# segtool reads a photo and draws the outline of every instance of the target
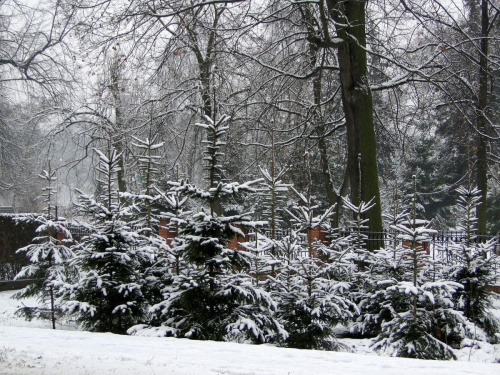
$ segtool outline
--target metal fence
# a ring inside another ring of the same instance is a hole
[[[85,227],[73,224],[68,224],[67,228],[69,232],[70,232],[72,236],[72,240],[77,243],[81,241],[83,237],[90,234],[90,231],[86,228]]]
[[[450,260],[453,256],[453,245],[460,244],[465,244],[468,240],[466,233],[455,231],[439,231],[431,237],[429,248],[433,251],[436,256],[445,257]],[[397,231],[391,230],[385,230],[381,232],[372,232],[364,231],[360,233],[365,243],[372,241],[383,243],[385,247],[392,246],[402,243]],[[478,246],[487,241],[493,240],[492,250],[495,254],[500,255],[500,235],[494,236],[489,235],[487,236],[476,236],[471,239],[472,247]],[[348,230],[338,230],[332,235],[325,234],[322,240],[326,245],[332,241],[334,237],[340,238],[355,237],[359,234]],[[80,242],[83,237],[89,234],[88,228],[74,225],[70,225],[68,228],[75,242]],[[281,240],[287,237],[291,236],[292,232],[287,229],[277,229],[274,236],[276,240]],[[303,255],[307,254],[308,241],[306,233],[299,234],[299,244],[306,248]],[[264,235],[269,238],[271,237],[271,229],[259,230],[259,233]],[[238,242],[252,241],[255,238],[253,233],[248,233],[246,238]]]
[[[437,231],[431,238],[428,246],[429,250],[434,252],[438,256],[448,259],[452,259],[453,255],[453,247],[458,244],[466,244],[469,240],[472,248],[478,248],[480,245],[492,240],[491,248],[491,252],[500,256],[500,235],[494,236],[490,235],[482,236],[474,236],[470,239],[466,233],[457,231]],[[365,244],[371,241],[375,241],[381,243],[386,247],[397,245],[402,243],[398,232],[394,230],[385,230],[381,232],[372,232],[364,231],[359,233]],[[330,235],[325,236],[326,240],[322,240],[327,244],[335,238],[345,238],[358,236],[357,232],[341,229]],[[288,230],[279,229],[275,231],[275,240],[281,240],[285,237],[290,236],[291,232]],[[299,237],[302,241],[302,245],[307,246],[307,235],[304,233]],[[263,230],[259,233],[271,238],[271,230]]]

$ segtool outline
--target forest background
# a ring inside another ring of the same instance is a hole
[[[43,1],[0,0],[0,205],[13,206],[19,212],[40,212],[43,207],[39,174],[43,169],[55,171],[58,179],[56,202],[61,216],[74,217],[75,188],[98,195],[100,187],[95,178],[98,159],[92,149],[116,149],[120,155],[117,188],[122,192],[139,192],[144,188],[137,156],[143,152],[139,140],[149,139],[165,145],[156,151],[160,161],[158,187],[163,188],[168,180],[185,179],[203,185],[204,134],[198,123],[230,116],[221,163],[223,180],[246,181],[262,177],[263,170],[312,198],[322,209],[337,204],[336,227],[350,218],[340,199],[348,194],[354,205],[374,199],[376,206],[365,214],[371,231],[382,230],[382,211],[389,212],[413,192],[412,176],[416,176],[420,216],[431,221],[435,229],[455,228],[455,189],[462,185],[480,188],[483,203],[477,210],[478,234],[494,234],[500,230],[499,75],[499,4],[497,0],[405,1],[257,1],[179,0],[171,1],[71,0]],[[254,210],[259,216],[259,198],[224,202],[225,212]],[[288,205],[297,199],[291,194]]]

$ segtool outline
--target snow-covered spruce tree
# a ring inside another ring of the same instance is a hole
[[[139,171],[137,178],[138,193],[120,193],[121,200],[127,202],[130,206],[131,217],[127,221],[141,237],[139,246],[140,251],[150,256],[140,258],[141,264],[139,269],[142,274],[141,278],[143,295],[147,303],[147,308],[163,300],[161,291],[165,282],[168,277],[170,268],[168,260],[171,256],[171,247],[159,233],[160,227],[160,221],[163,217],[160,211],[160,207],[169,202],[164,202],[165,195],[157,188],[158,178],[160,171],[160,161],[159,150],[164,146],[163,142],[156,143],[156,137],[150,133],[150,137],[143,139],[135,137],[133,144],[137,149],[136,157]],[[153,323],[155,316],[150,314],[146,322]]]
[[[71,240],[71,235],[67,228],[67,223],[64,218],[56,218],[52,200],[55,192],[53,184],[56,180],[56,172],[51,170],[49,162],[49,169],[44,171],[39,177],[44,180],[47,184],[43,191],[44,200],[47,204],[44,214],[39,215],[33,214],[22,214],[15,217],[16,222],[33,222],[39,225],[36,230],[37,236],[33,239],[34,243],[22,248],[17,252],[24,252],[29,259],[30,264],[24,267],[16,277],[18,279],[33,278],[34,282],[17,292],[13,297],[19,299],[36,296],[43,307],[24,307],[17,311],[30,320],[33,316],[48,318],[52,321],[52,329],[56,329],[56,316],[60,311],[56,303],[56,292],[54,288],[54,283],[59,280],[66,280],[74,273],[67,263],[73,256],[72,251],[64,244],[66,240],[59,240],[57,235],[61,235],[67,240]]]
[[[286,203],[286,194],[292,185],[284,183],[282,180],[289,169],[288,167],[275,172],[274,153],[273,154],[270,171],[263,167],[259,167],[264,180],[261,184],[261,190],[259,194],[261,198],[259,201],[262,211],[261,218],[269,222],[270,233],[270,237],[272,240],[276,239],[276,231],[284,223],[282,215],[284,207]]]
[[[374,296],[379,296],[378,292],[386,289],[385,281],[389,279],[394,280],[402,280],[404,274],[409,272],[407,261],[410,255],[409,250],[403,246],[401,239],[397,238],[397,226],[407,222],[409,214],[405,209],[405,205],[400,202],[396,186],[392,211],[383,215],[393,236],[392,241],[386,243],[384,247],[372,253],[367,253],[364,249],[354,251],[354,254],[349,254],[348,250],[356,243],[362,244],[364,240],[358,229],[363,225],[355,220],[349,224],[352,233],[347,239],[351,243],[347,250],[347,255],[342,258],[351,259],[353,272],[352,276],[361,280],[362,289],[357,291],[353,296],[357,302],[360,313],[350,328],[350,333],[355,336],[366,337],[375,337],[380,333],[382,322],[392,319],[391,311],[385,303],[384,299],[374,298]],[[356,218],[360,218],[359,212],[369,207],[363,207],[363,203],[357,207],[349,203],[347,205],[355,215]],[[358,265],[360,256],[365,259],[364,263],[367,267],[361,273]]]
[[[344,207],[351,211],[352,219],[348,221],[348,235],[343,237],[334,232],[330,235],[335,239],[328,248],[330,261],[334,263],[344,264],[343,274],[338,276],[343,282],[348,282],[351,284],[349,298],[358,306],[358,313],[355,320],[348,330],[350,334],[357,337],[362,336],[370,336],[374,334],[373,329],[375,328],[371,321],[371,314],[373,309],[378,307],[372,305],[370,297],[377,287],[377,279],[373,272],[374,268],[374,252],[367,250],[367,243],[370,239],[365,231],[368,229],[366,219],[363,219],[364,214],[371,209],[374,205],[373,201],[365,202],[362,201],[357,205],[352,204],[350,200],[346,198],[342,198]]]
[[[134,326],[129,333],[134,333],[146,328],[150,333],[153,326],[154,333],[162,335],[167,334],[164,327],[161,327],[164,317],[162,311],[156,307],[164,300],[164,296],[169,293],[171,287],[175,280],[181,273],[181,271],[189,269],[191,265],[187,263],[183,256],[185,241],[179,234],[179,228],[193,212],[183,209],[188,200],[188,195],[183,195],[179,187],[185,185],[185,181],[169,182],[171,189],[165,192],[155,187],[157,194],[155,201],[163,211],[156,216],[160,221],[159,230],[167,234],[167,239],[156,235],[148,237],[148,240],[159,237],[160,242],[157,247],[156,257],[154,262],[146,271],[146,276],[144,281],[147,283],[149,311],[149,318],[145,324]],[[171,330],[167,328],[167,332]]]
[[[295,348],[329,350],[338,350],[340,346],[335,336],[334,327],[339,323],[344,323],[351,318],[357,307],[346,297],[350,285],[344,282],[340,282],[333,277],[332,267],[337,266],[327,262],[324,256],[318,252],[318,245],[312,235],[312,230],[316,229],[329,220],[335,207],[330,207],[323,215],[315,216],[313,211],[319,207],[313,204],[309,195],[305,196],[294,189],[300,200],[300,204],[287,211],[295,227],[288,236],[278,242],[279,255],[281,262],[279,273],[274,277],[270,277],[272,284],[273,295],[279,302],[279,310],[278,315],[288,334],[288,338],[280,344],[283,346]]]
[[[434,231],[425,227],[426,222],[416,219],[416,181],[414,177],[414,192],[412,203],[411,219],[394,227],[400,234],[403,246],[397,250],[378,253],[378,260],[386,264],[393,261],[397,261],[399,270],[396,274],[388,275],[387,279],[377,282],[382,287],[371,298],[383,308],[384,316],[377,317],[381,322],[381,331],[374,341],[373,346],[376,350],[382,350],[387,351],[389,355],[424,359],[454,359],[455,355],[450,345],[458,344],[465,336],[467,323],[460,312],[453,309],[452,295],[462,285],[448,280],[435,279],[434,270],[423,244],[430,241],[430,237]]]
[[[142,321],[146,313],[142,288],[142,266],[151,255],[147,248],[142,246],[142,236],[135,231],[128,222],[131,216],[130,209],[122,202],[115,187],[120,155],[111,146],[107,155],[98,150],[95,151],[99,159],[97,170],[97,181],[102,185],[102,195],[96,198],[80,192],[78,207],[81,213],[87,216],[89,222],[80,224],[89,232],[73,249],[75,255],[72,264],[79,269],[80,274],[78,280],[72,284],[62,282],[58,285],[64,307],[68,312],[73,313],[84,328],[91,331],[110,332],[124,334],[129,327]]]
[[[483,242],[477,238],[475,210],[481,203],[481,194],[477,188],[459,187],[457,191],[459,195],[457,206],[460,217],[459,228],[465,235],[464,241],[452,243],[449,247],[448,252],[451,256],[445,272],[449,278],[461,284],[464,288],[458,290],[454,295],[454,299],[457,309],[463,312],[466,317],[475,323],[485,331],[491,340],[496,340],[494,335],[500,332],[500,321],[491,313],[492,303],[495,296],[490,287],[498,281],[499,258],[494,252],[495,240],[491,240]]]
[[[164,288],[164,300],[152,307],[152,311],[161,315],[162,323],[161,327],[143,326],[132,327],[128,332],[132,334],[142,334],[169,335],[203,340],[268,342],[287,335],[274,317],[275,303],[267,292],[254,286],[252,275],[248,274],[249,264],[247,253],[228,248],[229,240],[237,234],[244,235],[237,226],[249,224],[249,214],[223,216],[222,198],[246,192],[254,192],[252,185],[258,184],[261,180],[244,183],[225,182],[222,177],[222,169],[220,162],[222,155],[223,138],[228,128],[229,117],[224,116],[216,121],[206,117],[206,123],[197,124],[207,132],[205,166],[208,182],[208,189],[202,189],[188,183],[172,182],[171,192],[201,201],[204,207],[177,221],[177,232],[182,241],[175,251],[182,260],[182,268],[172,273],[171,283]]]
[[[352,318],[356,310],[356,306],[349,300],[348,295],[350,284],[345,282],[340,282],[331,278],[331,266],[317,258],[298,256],[283,267],[280,273],[274,280],[273,295],[275,299],[279,301],[279,311],[278,315],[288,334],[288,338],[279,345],[294,348],[328,350],[338,350],[341,346],[336,339],[334,328],[339,323],[345,323]]]
[[[259,225],[254,227],[254,234],[256,237],[256,241],[243,245],[254,255],[252,263],[253,267],[252,272],[256,275],[261,274],[276,275],[276,268],[279,262],[276,258],[278,247],[276,243],[279,229],[283,227],[284,223],[283,214],[283,208],[286,204],[286,194],[292,185],[284,183],[282,179],[290,168],[286,168],[276,171],[274,153],[274,145],[272,142],[271,153],[271,162],[270,169],[259,167],[263,178],[259,188],[258,197],[258,203],[260,210],[259,218],[263,221],[263,227],[269,229],[268,235],[260,234],[258,230]]]

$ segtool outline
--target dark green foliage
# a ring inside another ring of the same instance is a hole
[[[323,318],[314,317],[311,313],[314,301],[296,306],[293,300],[289,301],[281,301],[284,312],[281,316],[281,319],[286,322],[284,326],[289,335],[284,345],[290,348],[325,350],[334,350],[338,349],[339,345],[335,338],[335,334],[332,328],[332,323]]]
[[[234,232],[230,230],[229,225],[222,222],[213,216],[202,213],[194,216],[192,222],[184,224],[180,230],[180,235],[186,238],[185,257],[187,261],[201,266],[205,265],[208,260],[211,259],[210,264],[216,263],[215,257],[222,252],[230,237],[234,236]]]
[[[110,332],[124,334],[129,327],[143,320],[146,313],[141,281],[141,261],[144,256],[141,252],[134,249],[138,244],[138,239],[122,221],[116,220],[105,223],[104,227],[91,228],[92,233],[84,238],[81,244],[74,250],[77,255],[74,263],[80,271],[80,278],[75,285],[61,284],[61,292],[67,293],[65,307],[68,311],[77,314],[77,319],[86,330],[101,332]]]
[[[429,311],[419,310],[417,314],[417,319],[415,320],[411,312],[399,314],[398,317],[384,324],[382,331],[375,341],[374,348],[380,350],[384,348],[390,355],[400,357],[424,359],[446,359],[444,360],[457,359],[450,347],[435,337],[430,333],[435,332],[435,319]]]
[[[170,284],[164,288],[164,301],[153,307],[153,312],[159,311],[162,320],[171,328],[167,333],[180,337],[187,337],[193,339],[224,341],[222,340],[251,341],[257,343],[273,341],[281,328],[271,315],[275,305],[268,293],[254,287],[252,277],[246,272],[240,272],[249,269],[249,262],[245,254],[227,248],[228,238],[235,234],[230,225],[242,217],[220,218],[201,212],[188,219],[180,225],[180,235],[184,242],[180,252],[184,265],[179,274],[172,274]]]
[[[392,308],[385,303],[383,285],[379,285],[380,291],[374,290],[358,303],[360,313],[356,320],[350,329],[350,334],[354,337],[376,337],[381,331],[382,323],[392,320],[393,316]],[[393,301],[397,304],[408,301],[408,296],[401,295],[400,301]]]
[[[476,226],[475,209],[481,205],[481,196],[478,189],[461,187],[457,190],[460,195],[457,204],[458,211],[460,215],[460,227],[466,234],[465,241],[457,243],[453,242],[448,250],[452,253],[452,260],[445,270],[446,277],[461,284],[463,288],[454,293],[454,300],[456,308],[464,313],[467,318],[485,330],[491,340],[495,340],[495,334],[500,332],[500,321],[491,315],[493,293],[489,288],[498,282],[497,270],[499,263],[499,258],[494,252],[495,240],[480,243],[476,243]]]
[[[231,307],[231,301],[213,293],[218,286],[210,279],[204,280],[199,278],[195,281],[202,283],[196,287],[185,290],[180,298],[168,308],[170,309],[169,315],[175,317],[182,317],[183,322],[178,331],[178,336],[201,340],[209,340],[222,341],[226,334],[225,325],[222,323]],[[213,290],[210,290],[210,285]]]
[[[248,341],[256,343],[262,343],[272,341],[280,328],[268,312],[276,307],[267,294],[253,288],[251,280],[247,275],[237,273],[231,276],[212,278],[206,273],[201,274],[195,274],[191,277],[184,275],[176,279],[171,289],[176,291],[162,304],[169,325],[175,329],[175,336],[201,340],[227,341],[225,340]]]

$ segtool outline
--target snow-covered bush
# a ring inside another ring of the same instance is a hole
[[[128,328],[144,320],[146,312],[142,287],[142,265],[151,258],[150,248],[142,246],[144,238],[128,223],[131,217],[130,208],[122,202],[114,186],[120,156],[114,149],[110,149],[108,155],[96,150],[99,160],[98,170],[100,174],[99,182],[102,186],[102,195],[96,198],[80,192],[78,207],[82,214],[86,214],[89,222],[81,224],[88,233],[73,249],[75,256],[71,264],[79,269],[79,278],[74,282],[60,281],[57,286],[63,302],[63,308],[74,315],[84,328],[91,331],[125,333]]]
[[[202,208],[191,212],[184,212],[181,217],[179,211],[171,215],[170,221],[175,227],[177,240],[172,248],[174,257],[183,267],[174,267],[163,289],[163,300],[150,308],[151,312],[155,314],[161,322],[161,327],[151,325],[134,327],[128,332],[141,335],[153,333],[194,339],[213,340],[249,341],[259,343],[273,341],[286,334],[274,316],[276,305],[269,293],[255,286],[253,277],[249,274],[250,258],[246,252],[228,248],[229,241],[237,234],[244,234],[237,228],[251,223],[249,214],[223,215],[222,198],[250,191],[255,192],[252,186],[260,182],[260,180],[245,183],[225,182],[222,178],[222,169],[219,161],[222,155],[220,149],[224,143],[222,139],[227,129],[228,117],[224,116],[218,122],[207,118],[207,123],[197,124],[207,132],[205,159],[208,183],[208,189],[203,189],[186,182],[170,182],[171,188],[165,197],[178,201],[188,199],[200,201]]]
[[[459,195],[457,206],[460,217],[459,227],[466,235],[465,240],[460,242],[452,242],[448,249],[448,253],[451,254],[450,261],[445,268],[445,273],[447,277],[461,284],[463,288],[459,289],[454,295],[454,299],[457,309],[463,312],[465,316],[486,331],[491,340],[495,340],[495,334],[500,332],[500,321],[493,316],[490,311],[495,294],[491,291],[491,286],[496,284],[499,278],[497,272],[499,265],[499,260],[494,251],[495,245],[495,240],[482,241],[476,237],[476,227],[475,208],[481,204],[480,200],[481,196],[480,191],[476,188],[469,188],[461,187],[457,189]]]
[[[61,280],[66,281],[75,271],[67,264],[74,254],[65,244],[65,240],[58,240],[58,234],[68,240],[72,238],[67,228],[67,223],[64,218],[58,218],[54,215],[55,211],[52,205],[52,198],[54,191],[52,182],[56,180],[56,173],[50,170],[50,164],[48,169],[39,177],[48,183],[43,192],[47,205],[45,214],[38,215],[34,214],[20,214],[15,217],[16,222],[29,222],[39,224],[36,230],[37,236],[33,239],[34,243],[22,248],[17,251],[25,254],[29,259],[29,265],[25,267],[16,275],[16,279],[33,279],[32,283],[15,294],[14,298],[19,299],[36,296],[43,307],[23,307],[18,311],[30,320],[33,316],[51,318],[53,328],[55,328],[56,315],[60,314],[56,301],[56,291],[53,285]]]
[[[351,284],[334,278],[341,265],[330,260],[329,253],[324,251],[324,244],[315,241],[312,235],[312,231],[327,223],[335,207],[331,207],[321,215],[316,216],[313,211],[319,207],[312,203],[311,197],[299,193],[293,188],[299,198],[299,204],[286,211],[291,219],[295,229],[290,231],[289,235],[276,242],[277,246],[276,256],[280,263],[275,277],[270,277],[273,296],[279,303],[278,315],[288,334],[288,338],[280,345],[295,348],[329,350],[337,350],[341,347],[336,338],[334,329],[337,324],[346,322],[351,319],[357,310],[355,304],[347,297]]]
[[[380,324],[380,332],[374,341],[373,347],[377,350],[385,350],[389,355],[425,359],[455,359],[451,345],[458,345],[465,338],[467,321],[453,306],[452,295],[463,286],[455,282],[443,279],[436,274],[425,244],[429,242],[434,231],[427,228],[424,221],[416,219],[416,193],[413,194],[411,219],[393,227],[398,232],[402,245],[388,251],[379,252],[375,258],[377,263],[392,270],[386,279],[378,282],[380,288],[370,297],[372,304],[380,308],[378,316],[374,310],[369,318]]]

